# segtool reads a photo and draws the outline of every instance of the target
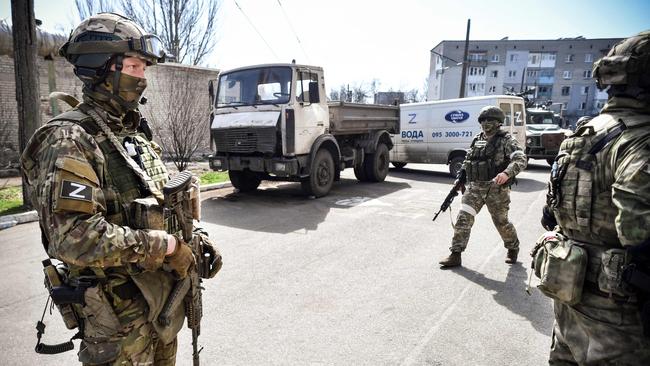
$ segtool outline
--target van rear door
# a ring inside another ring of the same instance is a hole
[[[523,101],[505,99],[501,99],[499,102],[499,108],[502,109],[506,116],[502,129],[511,134],[520,144],[525,149],[525,118]]]

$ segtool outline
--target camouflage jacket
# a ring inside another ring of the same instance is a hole
[[[553,185],[553,176],[559,176],[557,184],[558,192],[548,198],[556,200],[554,213],[561,230],[571,239],[609,247],[617,247],[641,244],[650,237],[650,111],[641,109],[625,108],[614,108],[612,104],[608,104],[601,115],[591,120],[562,143],[558,157],[558,166],[552,173],[551,185]],[[601,150],[592,155],[578,152],[594,145],[618,128],[623,131],[607,143]]]
[[[32,203],[39,215],[41,227],[48,243],[48,254],[68,264],[82,268],[89,267],[112,269],[134,264],[141,270],[154,271],[162,266],[167,244],[167,232],[160,230],[134,229],[107,213],[106,201],[115,201],[115,195],[120,193],[108,189],[107,160],[95,139],[78,124],[68,121],[53,121],[39,128],[28,143],[21,160],[24,177],[31,191]],[[137,133],[125,129],[117,119],[104,112],[101,108],[95,107],[95,111],[107,122],[115,134],[122,138],[128,135],[135,137]],[[163,165],[149,163],[144,170],[153,175],[152,167]],[[147,146],[155,160],[159,160],[152,146]],[[156,186],[162,186],[165,182],[156,182]]]
[[[495,135],[489,138],[482,132],[474,138],[461,168],[467,172],[467,177],[468,181],[479,180],[490,180],[499,173],[503,171],[511,178],[513,178],[527,167],[527,159],[523,150],[515,138],[503,131],[498,131]],[[477,170],[477,161],[485,159],[492,166],[491,177],[485,178],[484,176],[478,177]],[[486,151],[479,151],[483,149]]]

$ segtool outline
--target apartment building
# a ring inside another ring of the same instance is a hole
[[[607,94],[598,90],[592,75],[592,67],[594,62],[607,53],[612,46],[619,42],[623,38],[589,39],[582,37],[548,40],[510,40],[506,37],[500,40],[482,40],[469,42],[468,64],[466,75],[465,96],[480,96],[535,89],[529,96],[539,103],[551,101],[560,108],[564,117],[572,124],[582,115],[594,115],[605,105]],[[442,41],[430,51],[430,63],[428,100],[459,98],[465,41]]]

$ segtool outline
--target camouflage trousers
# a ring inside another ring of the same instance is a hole
[[[638,305],[634,303],[616,303],[611,299],[591,293],[584,290],[581,302],[573,307],[554,300],[555,321],[549,360],[549,365],[574,365],[589,366],[593,365],[604,366],[608,365],[633,366],[650,365],[650,338],[644,338]]]
[[[450,250],[453,252],[461,252],[465,250],[470,236],[471,229],[475,221],[475,217],[480,211],[483,206],[486,205],[494,223],[504,243],[505,248],[510,249],[516,249],[520,246],[516,231],[513,224],[508,219],[508,215],[510,200],[510,188],[506,186],[500,186],[490,181],[491,182],[470,182],[465,192],[462,197],[462,204],[454,228],[454,234]]]
[[[100,366],[116,366],[120,365],[129,366],[175,366],[177,347],[177,337],[170,344],[164,344],[159,340],[155,331],[151,323],[145,323],[138,327],[133,329],[120,341],[121,351],[116,360]]]

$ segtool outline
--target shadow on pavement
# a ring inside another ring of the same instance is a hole
[[[452,185],[455,179],[448,172],[444,172],[425,170],[404,167],[399,169],[395,168],[390,168],[389,173],[390,176],[405,179],[417,181],[448,184]]]
[[[517,183],[512,185],[511,188],[512,191],[521,192],[530,192],[546,190],[547,188],[547,183],[535,179],[521,178],[517,177]]]
[[[528,280],[526,270],[520,262],[518,262],[510,266],[508,273],[504,282],[498,281],[485,277],[482,273],[463,267],[451,268],[452,271],[479,285],[485,289],[493,293],[493,297],[496,302],[510,310],[510,311],[527,319],[538,333],[549,335],[552,329],[554,316],[551,307],[542,305],[538,307],[534,302],[546,299],[533,287],[530,291],[537,292],[530,296],[525,293],[525,288]],[[539,309],[545,309],[541,313]]]
[[[284,182],[248,193],[232,193],[207,199],[202,202],[202,217],[203,221],[220,225],[248,230],[273,233],[288,233],[300,230],[316,230],[319,224],[323,222],[332,208],[347,209],[373,200],[400,190],[410,188],[410,184],[386,181],[379,183],[362,183],[354,179],[342,179],[333,185],[332,189],[327,196],[316,199],[305,196],[300,187],[300,183]]]

